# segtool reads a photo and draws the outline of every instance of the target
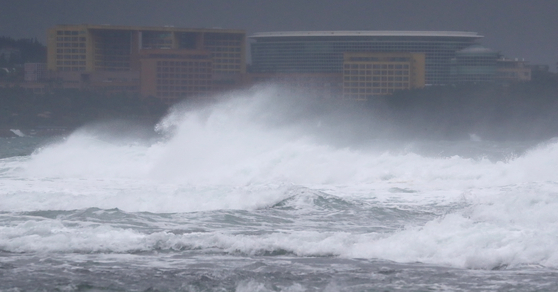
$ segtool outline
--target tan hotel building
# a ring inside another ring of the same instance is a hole
[[[391,94],[396,91],[400,90],[424,87],[425,83],[425,53],[387,53],[365,52],[349,52],[344,54],[343,71],[343,96],[345,99],[366,100],[374,96]]]
[[[144,96],[153,96],[170,102],[180,98],[201,96],[240,85],[243,76],[246,72],[246,35],[243,30],[179,28],[171,27],[148,27],[101,25],[59,25],[48,30],[47,41],[47,70],[63,83],[63,87],[106,89],[108,91],[130,91],[139,93]]]

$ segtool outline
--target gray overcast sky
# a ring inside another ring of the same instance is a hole
[[[43,43],[47,28],[57,24],[110,24],[152,26],[173,25],[177,27],[213,27],[245,29],[249,35],[255,32],[295,30],[451,30],[474,31],[484,35],[483,45],[502,52],[505,56],[513,58],[524,58],[534,64],[547,64],[555,71],[558,60],[558,0],[195,0],[0,0],[0,35],[21,38],[37,37]]]

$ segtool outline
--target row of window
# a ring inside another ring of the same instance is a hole
[[[316,62],[312,60],[304,59],[299,61],[291,60],[275,60],[272,62],[259,63],[255,64],[252,61],[252,67],[259,70],[266,69],[271,69],[275,68],[280,69],[291,69],[297,71],[302,71],[311,69],[313,70],[317,70],[317,72],[324,71],[328,71],[343,72],[342,65],[338,62]],[[438,63],[430,63],[425,65],[426,70],[442,70],[447,69],[452,65],[445,63],[446,64]]]
[[[103,41],[97,41],[94,43],[94,47],[96,48],[109,49],[129,49],[130,47],[130,43],[128,42],[117,39],[113,41],[101,40]]]
[[[59,59],[86,59],[86,55],[57,55],[56,58]]]
[[[130,71],[129,68],[123,67],[103,67],[102,70],[104,71],[119,72]]]
[[[400,62],[407,62],[411,61],[409,57],[350,57],[350,61],[365,62],[374,62],[381,61]]]
[[[86,40],[86,38],[84,37],[58,37],[55,39],[59,42],[65,41],[66,42],[85,42]]]
[[[409,69],[411,65],[407,64],[344,64],[344,69]]]
[[[239,47],[207,47],[207,51],[208,50],[212,52],[241,52],[241,48]]]
[[[84,31],[57,31],[57,35],[74,35],[83,34],[86,32]]]
[[[62,42],[64,43],[58,42],[57,45],[58,48],[65,47],[71,47],[75,48],[80,47],[86,47],[86,44],[84,43],[74,43]]]
[[[407,82],[344,82],[344,88],[369,88],[388,87],[407,88],[411,85]]]
[[[125,68],[129,68],[130,64],[131,63],[125,62],[107,62],[97,61],[94,63],[96,67],[112,67]]]
[[[344,74],[347,75],[409,75],[410,71],[406,70],[356,70],[344,70]]]
[[[56,64],[59,65],[64,65],[69,66],[69,65],[73,66],[82,65],[86,65],[86,62],[84,61],[57,61]]]
[[[163,78],[163,80],[168,79],[209,79],[211,78],[211,74],[182,74],[164,73],[157,73],[156,76],[158,78]]]
[[[240,59],[241,57],[240,53],[213,53],[210,55],[214,58],[222,58],[220,57],[229,58],[236,58]]]
[[[205,44],[207,46],[215,46],[215,47],[219,46],[223,47],[228,46],[233,47],[237,46],[239,47],[241,46],[241,42],[239,41],[206,41]]]
[[[162,85],[181,85],[179,84],[186,85],[208,85],[212,82],[208,79],[199,79],[196,74],[197,79],[191,78],[193,79],[181,79],[177,80],[169,79],[157,79],[157,84]]]
[[[95,54],[102,55],[112,55],[127,56],[131,55],[129,53],[129,49],[96,49],[95,52]]]
[[[185,61],[181,62],[175,61],[157,61],[157,66],[184,66],[182,67],[187,66],[205,67],[209,67],[211,66],[211,62],[205,62],[191,61],[187,62]]]
[[[211,68],[209,66],[208,68],[202,67],[157,67],[157,72],[172,72],[170,73],[179,72],[199,73],[211,72]]]
[[[363,91],[358,90],[357,91],[355,87],[350,89],[344,89],[344,96],[347,97],[347,94],[354,94],[362,96],[362,95],[371,94],[390,94],[396,91],[397,90],[401,90],[406,88],[369,88]]]
[[[125,62],[129,62],[130,59],[129,56],[123,56],[125,57],[120,56],[102,55],[95,55],[95,60],[100,61],[108,61]]]
[[[226,65],[216,64],[214,67],[214,72],[220,72],[217,70],[221,69],[223,70],[236,71],[240,70],[240,65]]]
[[[148,58],[155,59],[159,58],[168,59],[185,59],[200,60],[209,59],[208,55],[202,54],[155,54],[151,53],[149,54],[143,55],[144,58]],[[175,63],[176,66],[181,66],[179,65],[184,63]],[[171,61],[169,62],[173,62],[175,61]],[[172,64],[174,63],[169,63]]]
[[[367,76],[344,76],[343,80],[346,81],[409,81],[409,76],[373,76],[375,77]]]
[[[85,67],[57,67],[57,71],[85,71]]]
[[[142,41],[143,46],[146,46],[150,44],[172,44],[172,39],[168,39],[150,38],[143,38]]]
[[[75,54],[78,53],[82,54],[86,53],[86,49],[57,49],[57,54],[67,53],[65,54],[71,53]]]
[[[216,63],[240,63],[241,60],[239,59],[214,59],[213,62]]]

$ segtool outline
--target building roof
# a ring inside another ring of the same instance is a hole
[[[475,32],[455,31],[287,31],[285,32],[263,32],[255,33],[249,37],[256,39],[261,38],[292,37],[326,37],[330,36],[341,37],[370,36],[406,37],[456,37],[473,38],[475,39],[484,37]]]
[[[50,29],[73,29],[77,28],[105,30],[112,30],[153,31],[164,31],[187,32],[206,32],[229,33],[240,33],[244,34],[246,31],[239,29],[232,29],[210,28],[186,28],[170,26],[133,26],[119,25],[101,24],[103,25],[95,24],[58,24]]]

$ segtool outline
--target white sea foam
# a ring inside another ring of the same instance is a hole
[[[196,232],[184,234],[176,234],[168,232],[159,232],[147,234],[127,228],[120,228],[90,223],[83,223],[76,226],[69,226],[57,220],[28,221],[10,226],[0,227],[0,249],[12,252],[110,252],[204,250],[211,252],[217,250],[233,254],[260,255],[265,254],[286,253],[301,256],[337,256],[353,258],[379,258],[403,262],[423,262],[450,265],[458,267],[489,269],[505,266],[515,266],[530,264],[558,267],[558,238],[556,238],[557,226],[551,222],[548,226],[540,228],[529,227],[530,223],[526,224],[504,224],[496,220],[487,220],[481,221],[475,216],[468,217],[458,213],[448,215],[429,222],[424,226],[409,228],[390,234],[368,233],[301,231],[286,230],[277,232],[252,235],[237,234],[225,230],[212,232]]]
[[[95,207],[106,209],[117,208],[129,212],[147,211],[158,213],[187,212],[230,209],[249,210],[269,207],[293,195],[291,190],[301,187],[320,190],[329,195],[357,202],[372,202],[380,206],[414,207],[436,205],[456,206],[445,215],[418,226],[411,217],[406,228],[386,233],[337,231],[293,230],[266,232],[259,235],[234,234],[227,231],[181,234],[158,232],[147,234],[135,230],[100,224],[82,224],[73,227],[62,220],[32,220],[21,223],[5,224],[0,227],[0,249],[14,252],[65,251],[101,252],[125,252],[133,250],[174,249],[218,249],[229,253],[258,254],[282,251],[301,256],[317,256],[330,255],[355,258],[379,258],[403,262],[425,262],[486,269],[535,263],[558,268],[558,174],[554,169],[558,164],[558,142],[551,141],[505,161],[466,158],[459,156],[428,156],[410,151],[389,151],[372,143],[367,147],[345,147],[314,134],[311,127],[325,124],[316,122],[316,118],[273,113],[275,91],[268,89],[199,109],[176,109],[158,127],[164,138],[152,143],[102,137],[93,132],[78,131],[62,142],[42,148],[28,158],[8,158],[0,160],[0,211],[71,210]],[[291,202],[296,210],[312,210],[312,198],[298,196]],[[280,104],[278,111],[290,111],[288,106]]]
[[[541,180],[556,180],[558,175],[552,170],[558,159],[558,144],[554,142],[540,148],[534,149],[525,155],[506,162],[493,162],[486,159],[470,159],[457,156],[449,157],[425,157],[411,152],[382,150],[377,147],[360,148],[338,147],[328,143],[304,126],[317,117],[291,117],[287,114],[292,108],[280,108],[284,113],[274,113],[274,97],[277,93],[270,88],[199,109],[186,110],[177,108],[159,124],[158,128],[166,138],[151,144],[122,141],[117,138],[107,139],[90,132],[78,131],[62,143],[43,148],[22,166],[26,177],[104,179],[122,178],[203,186],[227,185],[238,186],[273,183],[350,185],[372,183],[385,179],[428,184],[438,187],[455,186],[461,188],[501,185]]]

